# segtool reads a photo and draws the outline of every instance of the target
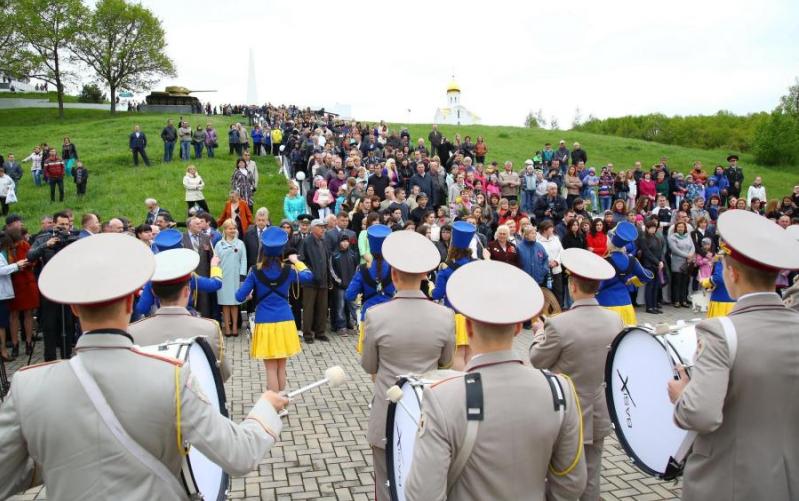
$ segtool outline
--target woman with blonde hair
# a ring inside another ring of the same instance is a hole
[[[186,200],[188,210],[190,210],[196,206],[200,208],[205,212],[210,212],[203,193],[204,186],[204,182],[202,178],[198,173],[196,166],[191,164],[186,167],[186,173],[183,179],[183,184],[185,191],[185,202]]]
[[[398,186],[400,184],[401,178],[397,169],[395,160],[392,158],[386,159],[384,171],[385,170],[384,175],[388,178],[389,186],[394,187]]]
[[[237,224],[231,219],[226,219],[220,227],[223,236],[214,247],[214,254],[219,258],[222,271],[222,287],[217,292],[217,303],[222,306],[222,327],[225,337],[238,336],[238,308],[241,302],[237,301],[235,295],[241,280],[247,273],[247,263],[246,250],[243,242],[238,237]]]

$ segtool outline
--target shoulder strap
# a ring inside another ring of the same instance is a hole
[[[729,363],[729,368],[732,369],[737,353],[737,333],[733,323],[729,317],[726,316],[718,318],[722,327],[723,331],[728,347],[730,360]]]
[[[559,425],[562,425],[565,415],[566,405],[566,401],[562,386],[556,375],[546,370],[539,370],[546,379],[550,387],[552,393],[554,410],[559,413]]]
[[[255,269],[255,276],[257,280],[269,289],[265,294],[257,298],[256,299],[256,304],[260,303],[265,298],[274,293],[287,300],[287,297],[282,294],[277,290],[285,281],[288,277],[290,270],[290,266],[284,265],[281,268],[281,273],[274,279],[270,280],[262,269]]]
[[[479,424],[483,419],[484,415],[483,395],[481,377],[480,373],[469,373],[464,378],[466,390],[466,413],[467,425],[463,444],[449,470],[447,478],[447,493],[451,491],[461,474],[476,444],[477,435]]]
[[[96,382],[84,367],[78,355],[69,360],[69,364],[75,375],[103,421],[119,443],[148,469],[165,483],[178,499],[184,499],[188,496],[176,479],[163,463],[156,458],[132,438],[124,429],[103,395]]]

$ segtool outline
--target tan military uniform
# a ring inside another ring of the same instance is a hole
[[[565,378],[559,377],[566,399],[566,409],[562,424],[553,404],[553,394],[548,381],[541,372],[524,364],[511,350],[477,355],[467,364],[466,372],[480,372],[482,381],[485,419],[480,422],[475,446],[462,472],[447,496],[447,476],[450,465],[461,449],[467,427],[464,383],[461,376],[424,389],[422,427],[417,436],[411,468],[406,483],[405,494],[408,501],[431,501],[448,499],[484,501],[489,500],[517,500],[576,499],[585,488],[586,474],[579,436],[580,418],[574,394]]]
[[[130,325],[128,331],[137,345],[144,346],[157,345],[171,340],[201,336],[206,337],[212,349],[217,360],[217,365],[222,375],[223,381],[227,381],[231,375],[230,365],[225,357],[224,339],[217,321],[191,315],[185,307],[161,307],[151,316],[143,319]]]
[[[454,315],[451,309],[432,302],[419,291],[397,291],[391,301],[370,308],[367,312],[365,322],[365,333],[361,364],[367,373],[376,375],[372,405],[367,432],[367,439],[372,447],[376,489],[378,501],[390,499],[386,486],[387,474],[385,455],[385,439],[387,407],[386,390],[397,383],[397,376],[411,374],[422,374],[441,367],[448,368],[451,364],[454,351]]]
[[[530,362],[534,367],[568,375],[573,381],[581,404],[588,478],[586,490],[580,498],[586,500],[599,500],[601,458],[604,439],[612,429],[605,397],[604,379],[605,355],[613,339],[623,330],[624,326],[618,314],[601,307],[595,299],[576,300],[571,309],[546,321],[543,334],[537,337],[530,349]]]
[[[20,370],[15,376],[8,398],[0,408],[0,500],[33,485],[34,464],[42,470],[49,500],[174,499],[166,485],[120,444],[104,423],[67,362],[59,362]],[[116,333],[86,333],[78,340],[77,351],[85,369],[93,377],[111,408],[128,434],[179,478],[181,455],[178,448],[176,417],[176,385],[180,392],[180,429],[183,439],[233,475],[242,475],[254,469],[276,441],[282,426],[275,410],[266,400],[259,399],[245,420],[236,424],[219,414],[199,388],[189,369],[174,360],[137,352],[131,340],[120,331]]]
[[[689,382],[676,404],[674,419],[679,426],[699,433],[688,457],[684,472],[683,500],[781,500],[796,499],[799,494],[799,433],[796,426],[799,413],[799,341],[799,313],[784,307],[778,295],[771,293],[756,293],[740,297],[729,316],[735,328],[737,337],[737,354],[732,365],[726,339],[718,319],[703,320],[696,328],[699,346]]]

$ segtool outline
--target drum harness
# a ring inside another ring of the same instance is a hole
[[[460,476],[475,446],[480,422],[484,420],[484,402],[481,376],[480,372],[468,373],[464,376],[466,395],[466,413],[467,425],[463,443],[448,472],[447,479],[447,490],[449,494]],[[545,377],[552,393],[554,410],[559,414],[559,428],[561,427],[565,416],[566,400],[562,385],[556,375],[546,370],[540,370],[541,374]],[[559,472],[549,468],[556,475],[561,476],[570,472],[578,462],[581,454],[582,446],[582,423],[580,429],[580,447],[573,463],[565,471]]]
[[[694,431],[688,431],[686,435],[675,454],[669,461],[664,476],[664,480],[669,480],[676,479],[682,471],[683,466],[689,452],[693,445],[698,433]],[[730,358],[729,367],[731,371],[735,361],[737,353],[737,347],[738,343],[736,330],[730,318],[726,317],[717,317],[722,327],[724,336],[727,343]]]
[[[385,289],[392,285],[392,281],[390,273],[385,279],[379,277],[376,279],[372,277],[366,265],[359,265],[359,273],[363,282],[375,290],[375,293],[368,296],[364,295],[362,302],[365,302],[377,295],[385,295],[384,293]]]

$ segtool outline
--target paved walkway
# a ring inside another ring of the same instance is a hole
[[[331,336],[332,342],[303,345],[303,353],[288,362],[289,388],[295,388],[323,377],[324,370],[331,365],[341,365],[351,378],[347,383],[335,389],[326,386],[307,393],[291,406],[279,444],[272,449],[257,471],[232,480],[230,497],[234,499],[257,500],[352,500],[365,501],[372,499],[373,485],[371,455],[365,436],[369,400],[371,396],[371,381],[360,367],[354,350],[356,338]],[[672,482],[663,482],[643,474],[632,465],[615,438],[606,439],[601,487],[603,500],[647,500],[678,499],[680,492],[679,485]],[[226,386],[233,419],[241,420],[264,388],[264,371],[261,363],[249,359],[247,336],[241,336],[228,342],[228,351],[235,374]],[[673,321],[698,316],[687,311],[668,308],[666,315],[650,316],[639,312],[639,322]],[[526,353],[532,338],[531,331],[524,331],[516,338],[515,348],[521,355]],[[45,489],[34,489],[12,499],[19,500],[46,499]],[[42,348],[38,347],[34,362],[40,358]],[[14,362],[9,368],[13,371],[20,365]]]

